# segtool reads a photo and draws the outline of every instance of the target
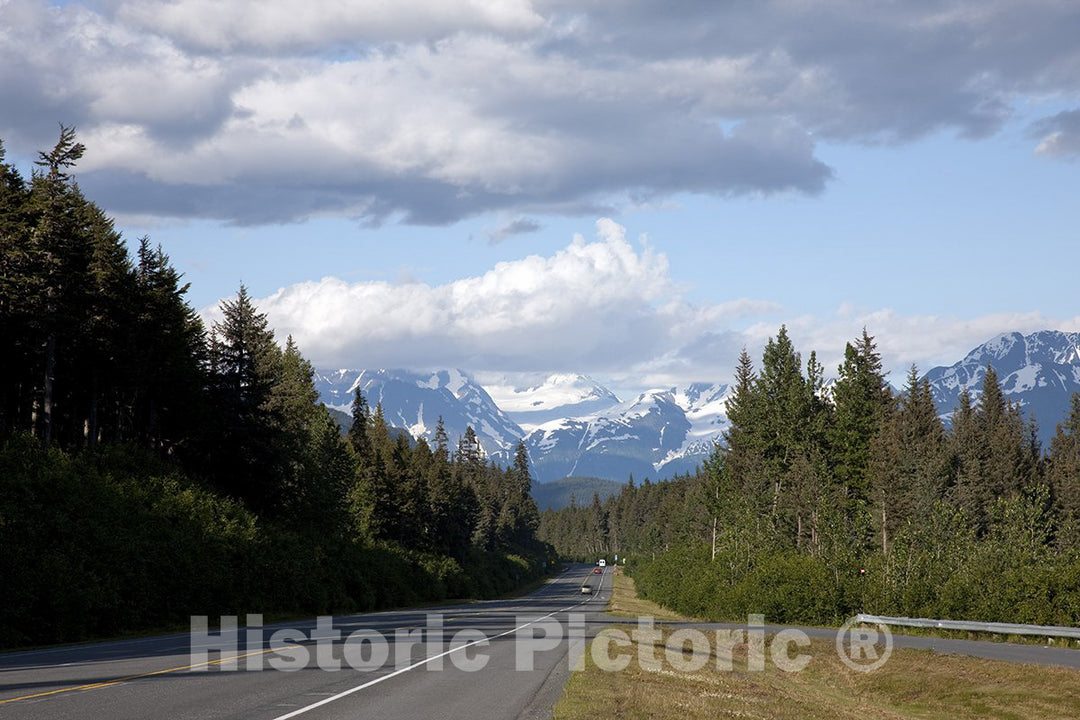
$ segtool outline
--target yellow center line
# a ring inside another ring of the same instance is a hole
[[[121,678],[109,681],[62,688],[56,690],[1,700],[0,705],[13,702],[43,697],[63,693],[81,690],[97,689],[111,686],[142,678],[224,663],[251,656],[275,652],[276,648],[268,648],[263,650],[250,652],[245,654],[226,657],[194,664],[154,671]],[[286,647],[301,647],[296,645]]]
[[[268,648],[262,650],[193,664],[133,675],[109,681],[73,686],[35,694],[0,700],[0,705],[81,690],[99,689],[147,677],[193,669],[197,667],[216,665],[226,662],[237,660],[242,658],[274,652],[279,649]],[[460,621],[470,617],[480,617],[489,613],[482,611],[464,614],[445,619],[446,622]],[[521,609],[525,606],[517,606],[500,610],[504,612]],[[406,626],[395,630],[412,628],[412,626]],[[296,644],[285,647],[301,647]]]

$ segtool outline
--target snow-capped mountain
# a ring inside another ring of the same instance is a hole
[[[526,388],[496,383],[485,389],[468,373],[456,369],[422,373],[399,370],[342,370],[316,372],[316,387],[327,406],[349,413],[355,388],[360,387],[372,407],[381,402],[387,422],[431,441],[438,418],[442,416],[452,444],[472,425],[486,453],[497,462],[509,462],[518,439],[525,438],[535,478],[542,483],[573,475],[591,476],[625,482],[628,477],[662,479],[693,470],[705,459],[728,426],[726,407],[731,391],[729,386],[695,382],[687,387],[651,390],[623,403],[613,392],[585,375],[556,374]],[[988,363],[996,369],[1005,395],[1038,420],[1044,448],[1067,413],[1072,392],[1080,392],[1080,333],[1044,331],[1026,335],[1005,333],[972,350],[963,360],[949,367],[936,367],[927,373],[941,417],[948,421],[962,389],[967,388],[977,402]]]
[[[672,390],[676,403],[684,409],[691,426],[686,442],[685,455],[708,455],[712,450],[715,443],[728,426],[726,404],[733,390],[726,384],[693,383],[682,391]]]
[[[685,389],[651,390],[634,399],[588,416],[550,421],[538,427],[526,439],[535,474],[540,483],[571,475],[584,475],[623,480],[632,475],[657,479],[693,470],[709,453],[727,424],[724,409],[727,387],[722,385],[694,384]]]
[[[611,391],[588,376],[577,374],[552,374],[541,383],[527,387],[518,387],[496,384],[486,384],[486,388],[498,406],[513,420],[527,431],[532,431],[542,424],[561,419],[583,417],[608,410],[621,404],[621,400]]]
[[[389,425],[407,430],[414,437],[432,440],[440,415],[452,445],[462,436],[468,426],[472,426],[484,451],[492,458],[503,460],[511,456],[517,443],[526,433],[504,413],[470,374],[459,370],[445,370],[429,373],[382,369],[376,370],[316,371],[315,384],[323,403],[332,408],[350,413],[355,390],[360,388],[371,410],[381,403],[384,417]]]
[[[587,475],[624,482],[629,477],[661,479],[683,472],[692,472],[709,453],[727,424],[724,408],[728,386],[699,383],[683,388],[649,391],[628,402],[621,402],[612,391],[583,375],[553,375],[531,388],[491,386],[498,403],[470,374],[457,370],[422,373],[400,370],[341,370],[316,372],[316,389],[328,407],[349,413],[355,390],[359,387],[372,408],[381,402],[387,423],[430,441],[440,415],[453,444],[472,425],[486,453],[496,461],[509,462],[518,439],[525,438],[535,479],[541,483],[573,475]]]
[[[1069,410],[1071,394],[1080,391],[1080,333],[1068,333],[1057,331],[1040,331],[1025,336],[1017,332],[1001,334],[974,349],[962,360],[952,366],[932,368],[925,376],[932,386],[935,402],[943,418],[948,421],[956,407],[960,392],[966,388],[976,402],[980,396],[987,365],[994,367],[1006,397],[1020,406],[1025,415],[1034,415],[1038,422],[1040,438],[1047,449],[1058,423],[1064,420]]]

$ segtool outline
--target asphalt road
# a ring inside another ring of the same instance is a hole
[[[591,567],[576,565],[529,595],[515,599],[335,617],[332,626],[345,637],[365,629],[385,637],[386,662],[380,663],[375,643],[350,641],[338,640],[312,640],[315,620],[267,626],[248,644],[242,627],[236,649],[192,658],[189,634],[173,635],[0,654],[0,718],[247,718],[263,720],[351,718],[363,717],[400,719],[549,717],[569,674],[569,629],[598,625],[610,593],[610,571],[594,576]],[[245,665],[295,658],[298,671],[245,671]],[[286,626],[305,636],[285,641],[282,653],[270,649],[271,635]],[[440,622],[444,641],[425,648],[418,633],[411,642],[402,634],[430,626],[429,636],[437,639]],[[240,656],[237,670],[222,669],[221,656]],[[584,596],[579,589],[585,578],[603,588]],[[514,640],[534,638],[532,645]],[[336,659],[342,669],[329,670]],[[298,662],[306,652],[308,663]]]
[[[0,718],[248,718],[266,720],[353,718],[361,717],[428,720],[432,718],[549,718],[571,670],[570,638],[590,637],[601,627],[637,622],[603,613],[611,591],[610,569],[594,576],[591,566],[574,566],[533,593],[515,599],[337,617],[331,621],[340,638],[318,640],[316,620],[262,627],[256,637],[246,638],[242,627],[235,647],[193,657],[191,636],[182,634],[0,654]],[[1017,662],[1080,668],[1080,651],[1052,647],[894,635],[895,647],[910,647]],[[704,629],[747,627],[733,624],[661,623],[672,628],[684,625]],[[835,638],[835,629],[800,628],[809,635]],[[273,646],[272,635],[287,627],[294,635]],[[579,588],[586,579],[599,590],[584,596]],[[269,664],[290,662],[291,671],[273,670]],[[421,628],[436,642],[424,646]],[[231,671],[225,661],[236,656],[237,669]],[[266,666],[262,672],[245,669],[247,664]],[[765,625],[768,635],[784,628]],[[385,662],[376,645],[386,652]]]

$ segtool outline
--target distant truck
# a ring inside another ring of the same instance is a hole
[[[602,568],[607,566],[606,565],[606,559],[602,558],[598,560],[598,566]]]

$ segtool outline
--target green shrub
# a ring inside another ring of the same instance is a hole
[[[192,615],[315,614],[350,612],[402,606],[451,597],[495,597],[541,576],[547,567],[546,556],[527,552],[504,555],[475,551],[462,563],[445,556],[407,551],[391,543],[364,545],[342,539],[313,537],[280,525],[266,523],[236,501],[216,495],[143,450],[115,447],[73,456],[56,451],[45,451],[29,437],[16,437],[0,446],[0,577],[4,580],[5,598],[0,607],[0,647],[70,641],[142,630],[186,625]]]

